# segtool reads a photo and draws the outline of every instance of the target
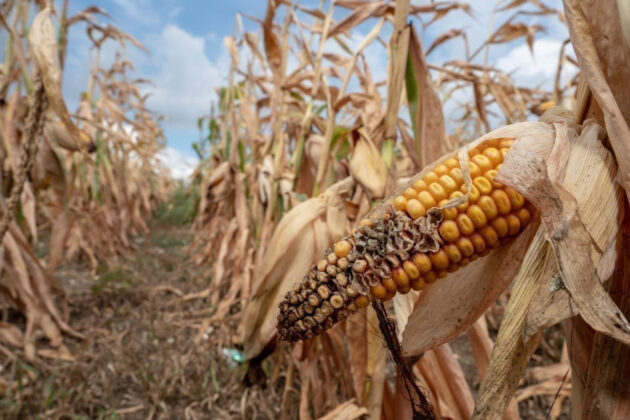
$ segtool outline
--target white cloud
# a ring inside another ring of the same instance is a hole
[[[176,149],[169,147],[167,147],[158,153],[158,158],[170,171],[172,176],[177,179],[188,179],[199,162],[197,158]]]
[[[562,41],[558,39],[548,38],[542,38],[535,41],[533,45],[533,55],[526,44],[522,44],[513,48],[505,55],[497,60],[497,67],[505,72],[510,73],[517,83],[528,86],[533,86],[541,83],[544,88],[551,88],[555,75]],[[568,45],[566,53],[572,53],[572,49]],[[574,74],[576,69],[572,68]]]
[[[209,60],[205,52],[207,38],[194,36],[176,25],[170,24],[164,27],[160,35],[149,44],[150,48],[153,54],[154,66],[158,69],[156,74],[148,74],[154,84],[146,90],[153,93],[148,102],[149,107],[166,116],[171,126],[180,127],[195,127],[196,121],[199,116],[208,113],[211,100],[216,97],[214,87],[224,84],[229,68],[229,56],[222,46],[220,55],[215,62]]]

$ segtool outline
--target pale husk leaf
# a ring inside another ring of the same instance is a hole
[[[579,216],[592,241],[591,257],[599,278],[604,281],[612,275],[616,259],[616,238],[619,233],[620,222],[623,217],[623,191],[616,182],[617,168],[614,158],[597,137],[601,127],[595,123],[586,123],[580,136],[574,141],[562,143],[568,155],[563,186],[574,195],[577,203]],[[577,314],[577,308],[571,300],[568,290],[548,284],[540,288],[530,308],[525,333],[526,338],[535,333],[538,329],[547,327]]]
[[[630,325],[617,306],[604,289],[591,259],[591,240],[578,214],[578,208],[575,198],[559,183],[552,184],[549,178],[544,160],[517,142],[512,147],[503,164],[506,168],[514,168],[513,171],[501,171],[497,176],[497,180],[521,192],[541,212],[542,220],[556,256],[559,270],[564,285],[571,294],[583,319],[594,329],[626,343],[630,343]]]

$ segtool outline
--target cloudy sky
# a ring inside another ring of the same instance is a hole
[[[134,64],[137,77],[150,79],[153,83],[147,89],[153,93],[148,103],[150,107],[167,118],[163,125],[168,143],[163,159],[177,177],[184,177],[190,172],[196,161],[191,144],[198,139],[197,118],[209,112],[211,102],[215,97],[214,88],[225,83],[229,66],[229,56],[223,44],[224,37],[233,33],[236,14],[241,13],[246,31],[257,32],[258,26],[245,16],[264,17],[266,5],[265,0],[71,0],[71,14],[95,4],[107,11],[114,19],[111,23],[135,37],[151,51],[150,55],[128,44],[125,53]],[[538,34],[533,54],[519,41],[506,45],[494,46],[490,49],[489,62],[511,73],[519,82],[530,85],[551,84],[555,71],[560,45],[568,36],[566,29],[555,17],[528,16],[516,19],[530,23],[541,23],[547,26],[546,33]],[[424,35],[425,46],[448,29],[466,29],[471,50],[475,49],[486,39],[491,21],[495,22],[495,28],[514,12],[495,13],[494,20],[489,5],[495,2],[479,0],[471,2],[473,17],[460,13],[454,13],[430,26]],[[77,25],[71,29],[64,83],[64,93],[71,108],[75,108],[81,92],[86,89],[90,43],[86,37],[84,27]],[[455,40],[431,53],[428,61],[436,63],[465,57],[463,42]],[[386,74],[386,52],[376,45],[365,53],[375,79],[384,78]],[[356,46],[377,21],[371,19],[355,29],[348,43]],[[112,43],[103,52],[101,61],[104,67],[112,60],[118,47]],[[561,8],[560,0],[543,2],[550,7]],[[299,3],[315,8],[319,1],[306,0]],[[413,1],[414,4],[428,4],[429,0]],[[332,51],[339,47],[332,43],[328,48]],[[340,21],[344,12],[334,17]],[[385,30],[383,36],[386,40],[389,35]]]

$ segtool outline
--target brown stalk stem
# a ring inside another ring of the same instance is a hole
[[[401,347],[397,337],[396,328],[395,324],[388,316],[382,303],[374,300],[373,305],[379,321],[380,328],[396,367],[398,374],[403,380],[410,402],[412,406],[413,420],[432,420],[436,418],[430,403],[417,384],[414,378],[410,365],[403,355]]]
[[[42,136],[44,125],[44,118],[48,103],[41,78],[38,75],[34,81],[34,89],[33,98],[26,121],[26,129],[23,137],[20,155],[20,163],[17,172],[14,176],[14,180],[4,212],[0,221],[0,242],[3,241],[16,207],[21,195],[27,175],[33,164],[38,147],[38,141]]]

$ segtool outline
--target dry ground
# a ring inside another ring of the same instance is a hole
[[[209,274],[187,262],[187,247],[191,238],[190,228],[153,221],[150,235],[136,239],[137,253],[101,269],[93,276],[87,266],[75,265],[63,267],[57,276],[69,304],[70,317],[73,327],[89,336],[85,341],[67,339],[68,348],[76,360],[72,362],[41,360],[34,363],[26,362],[20,352],[16,352],[17,361],[1,355],[2,378],[9,384],[15,384],[0,400],[0,419],[41,418],[95,419],[200,418],[275,418],[284,384],[282,378],[267,389],[245,388],[240,383],[245,367],[235,362],[227,352],[235,347],[232,341],[237,325],[213,325],[209,323],[214,309],[208,298],[183,299],[185,295],[205,290],[209,284]]]
[[[128,257],[101,267],[94,276],[86,265],[75,264],[63,267],[56,276],[68,300],[71,324],[89,337],[84,341],[67,338],[67,344],[75,362],[43,360],[28,363],[19,351],[13,350],[15,358],[0,353],[0,377],[10,386],[0,400],[0,418],[129,419],[278,419],[285,374],[276,372],[278,379],[263,389],[256,387],[246,388],[241,384],[246,367],[239,363],[235,344],[236,324],[211,322],[214,309],[209,298],[184,299],[186,295],[206,290],[210,281],[207,268],[198,268],[187,262],[187,248],[191,238],[190,227],[156,220],[151,223],[151,234],[134,240],[137,251]],[[453,344],[473,390],[479,388],[476,370],[466,339],[462,337]],[[555,363],[560,356],[561,341],[553,331],[533,362],[537,365]],[[521,414],[526,418],[544,418],[552,398],[544,397],[521,404]],[[4,311],[2,321],[24,322],[16,313]],[[297,391],[289,395],[291,407],[296,407],[298,395]],[[262,366],[270,377],[269,363]],[[569,409],[566,401],[563,412]]]

